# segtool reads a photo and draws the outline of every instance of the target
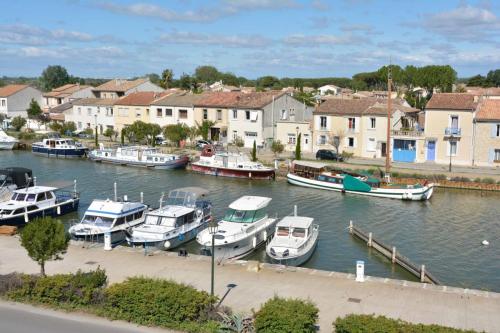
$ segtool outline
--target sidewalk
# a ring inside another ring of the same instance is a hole
[[[337,317],[352,313],[369,314],[375,313],[418,323],[433,323],[448,326],[479,331],[500,332],[500,294],[496,293],[441,286],[435,286],[405,281],[368,277],[364,283],[355,282],[351,274],[330,272],[299,268],[291,268],[285,269],[275,265],[261,264],[262,270],[255,271],[255,263],[239,261],[217,266],[215,278],[215,293],[221,297],[227,294],[222,303],[229,306],[236,311],[250,313],[252,309],[258,310],[261,304],[275,295],[286,297],[294,297],[312,300],[320,308],[320,318],[319,323],[321,332],[332,332],[332,323]],[[98,266],[106,270],[111,283],[121,281],[130,276],[140,275],[170,279],[189,284],[208,291],[210,287],[210,258],[201,256],[178,257],[176,253],[168,252],[158,252],[151,256],[145,256],[142,250],[120,247],[108,252],[102,249],[102,244],[85,249],[79,244],[72,244],[62,261],[48,262],[46,270],[49,274],[72,272],[81,269],[94,269]],[[40,269],[26,254],[17,237],[0,237],[0,275],[15,271],[30,273],[37,273]],[[229,284],[235,285],[232,289],[228,289]]]

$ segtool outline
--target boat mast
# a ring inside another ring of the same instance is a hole
[[[387,182],[390,182],[390,169],[391,165],[390,162],[391,158],[390,154],[391,146],[391,127],[392,105],[391,95],[392,77],[391,68],[389,65],[388,72],[388,90],[387,113],[387,131],[386,146],[385,177]]]

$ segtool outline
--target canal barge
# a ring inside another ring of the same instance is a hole
[[[434,184],[426,182],[424,185],[419,184],[411,185],[401,185],[382,182],[375,178],[368,176],[340,170],[330,169],[328,165],[323,163],[303,161],[294,161],[290,170],[287,175],[287,179],[290,184],[306,187],[327,190],[336,191],[344,193],[352,193],[361,195],[415,201],[421,201],[430,199],[433,193]]]
[[[212,217],[211,212],[212,204],[204,198],[209,192],[203,188],[195,187],[186,187],[170,191],[166,200],[164,200],[163,195],[160,199],[160,208],[146,213],[145,223],[133,228],[127,238],[129,245],[136,246],[141,246],[163,250],[173,249],[195,238],[199,232],[205,228]]]
[[[10,200],[5,202],[0,203],[0,225],[6,225],[21,226],[37,218],[49,216],[54,217],[66,214],[77,210],[79,203],[79,194],[76,190],[76,182],[74,191],[67,191],[55,187],[41,186],[33,186],[15,190]]]
[[[247,155],[240,153],[220,152],[216,152],[215,148],[211,145],[206,145],[203,149],[199,160],[191,163],[191,169],[196,172],[209,175],[228,177],[252,179],[275,179],[275,169],[264,166],[261,162],[251,162]]]
[[[48,157],[65,158],[78,158],[86,156],[88,152],[88,148],[83,146],[80,142],[76,142],[72,139],[62,138],[58,135],[51,135],[51,137],[44,139],[40,142],[36,142],[32,144],[32,153]]]
[[[138,146],[126,146],[114,148],[106,148],[101,144],[99,149],[93,150],[89,153],[89,158],[96,162],[100,162],[109,163],[127,166],[134,166],[161,169],[174,169],[185,168],[185,167],[189,161],[189,157],[185,155],[167,154],[161,153],[157,148]]]

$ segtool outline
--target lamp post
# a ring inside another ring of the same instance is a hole
[[[98,134],[97,117],[97,112],[94,116],[95,122],[95,144],[97,150],[98,142]]]
[[[454,139],[454,137],[452,133],[449,138],[450,151],[449,152],[450,157],[449,166],[449,172],[453,171],[452,170],[452,143]]]
[[[214,276],[215,256],[215,245],[214,243],[215,239],[215,235],[218,231],[218,224],[212,217],[212,221],[209,224],[208,228],[209,232],[211,235],[211,296],[214,296]]]

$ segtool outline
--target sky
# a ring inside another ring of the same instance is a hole
[[[418,66],[451,64],[462,78],[478,74],[485,75],[489,70],[500,68],[500,1],[412,0],[216,0],[209,1],[182,0],[2,0],[0,14],[0,76],[38,76],[47,65],[62,65],[73,75],[82,77],[125,78],[160,72],[166,68],[173,69],[176,78],[183,73],[192,74],[198,65],[212,65],[223,71],[250,78],[268,75],[283,77],[350,77],[358,72],[373,71],[384,65],[391,63],[403,66],[410,64]]]

